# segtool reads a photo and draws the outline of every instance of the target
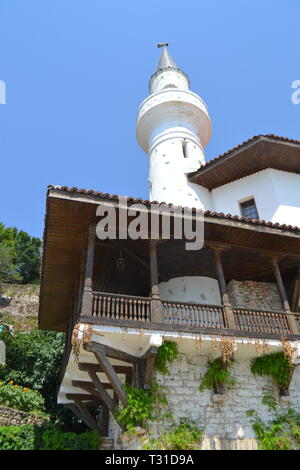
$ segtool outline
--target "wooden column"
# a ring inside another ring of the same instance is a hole
[[[298,328],[295,319],[291,313],[291,311],[290,307],[285,288],[283,283],[282,278],[278,264],[278,259],[274,257],[272,259],[272,266],[278,289],[284,309],[287,315],[287,319],[291,333],[294,334],[299,334]]]
[[[294,312],[299,312],[299,308],[300,292],[300,267],[296,276],[293,283],[292,296],[291,310]]]
[[[213,247],[212,250],[213,250],[217,273],[219,286],[222,302],[224,306],[225,315],[226,319],[227,326],[229,329],[236,330],[236,325],[233,313],[231,304],[229,300],[225,278],[221,258],[221,249]]]
[[[105,403],[102,403],[102,406],[100,414],[99,426],[101,430],[103,436],[109,436],[109,410]]]
[[[149,240],[150,262],[151,284],[151,322],[163,322],[162,313],[162,304],[160,300],[159,289],[158,264],[157,266],[157,242],[153,240]]]
[[[93,227],[89,227],[88,239],[87,256],[86,260],[85,275],[83,293],[81,311],[81,315],[86,316],[92,316],[92,304],[93,300],[92,287],[92,281],[94,261],[94,257],[96,237],[95,228]]]

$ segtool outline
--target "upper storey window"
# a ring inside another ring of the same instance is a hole
[[[256,205],[254,198],[252,198],[240,203],[240,206],[242,218],[243,217],[254,219],[258,219],[259,217]]]

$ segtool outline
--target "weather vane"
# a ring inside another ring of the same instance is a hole
[[[157,48],[166,47],[170,44],[167,42],[165,43],[157,43],[157,47],[159,47]]]

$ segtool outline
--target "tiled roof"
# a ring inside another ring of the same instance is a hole
[[[263,226],[276,229],[294,232],[300,235],[300,227],[270,222],[264,220],[241,217],[237,215],[225,214],[207,210],[204,212],[204,216],[235,221],[238,221],[252,225]],[[72,187],[70,188],[66,186],[48,185],[48,195],[51,190],[55,190],[63,192],[80,194],[92,196],[97,197],[101,199],[114,200],[119,200],[119,198],[124,196],[115,195],[111,195],[107,193],[100,192],[90,189],[89,190],[83,189],[79,189],[76,187]],[[166,207],[175,209],[177,208],[182,209],[182,207],[162,202],[146,200],[140,198],[126,197],[128,202],[133,204],[137,203],[142,204],[149,206],[153,204],[159,205],[161,207]],[[191,208],[192,211],[195,212],[197,208]]]
[[[266,134],[264,135],[259,135],[255,136],[230,149],[224,153],[212,159],[208,162],[202,165],[201,166],[197,171],[190,174],[190,175],[194,175],[200,173],[205,167],[205,169],[212,165],[212,164],[220,161],[221,162],[223,158],[247,145],[263,139],[264,138],[274,139],[279,141],[297,144],[300,144],[300,140],[291,139],[273,134]]]

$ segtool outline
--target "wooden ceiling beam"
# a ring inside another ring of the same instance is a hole
[[[137,357],[123,351],[115,349],[105,345],[97,344],[99,343],[92,342],[91,344],[86,346],[85,349],[91,352],[96,352],[100,350],[108,356],[108,357],[126,362],[135,363],[138,359]]]
[[[103,370],[100,365],[101,364],[89,363],[79,363],[78,366],[79,370],[88,372],[90,371],[99,372],[103,372]],[[133,371],[132,367],[128,366],[113,365],[112,367],[113,367],[116,373],[123,374],[127,374],[132,375]]]

